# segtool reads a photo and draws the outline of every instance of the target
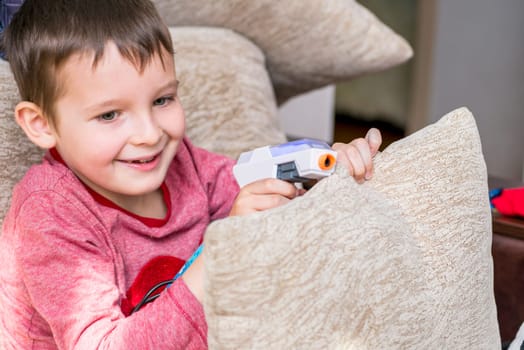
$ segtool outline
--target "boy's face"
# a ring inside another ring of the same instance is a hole
[[[159,56],[154,56],[142,73],[131,63],[120,55],[115,45],[108,44],[102,57],[94,69],[91,55],[76,55],[71,57],[60,72],[59,79],[64,85],[66,93],[55,102],[56,120],[56,147],[65,162],[85,184],[103,196],[128,209],[135,207],[137,203],[148,203],[147,198],[157,194],[185,131],[185,115],[177,95],[177,84],[173,57],[169,54],[163,54],[163,65]]]

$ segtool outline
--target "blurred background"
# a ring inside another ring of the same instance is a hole
[[[385,145],[414,132],[438,119],[454,109],[464,106],[468,107],[476,117],[489,175],[505,179],[524,181],[524,0],[394,0],[357,0],[385,23],[409,41],[414,50],[414,57],[405,64],[380,73],[371,74],[302,95],[289,101],[281,107],[280,114],[284,130],[294,130],[290,137],[311,137],[328,141],[347,141],[364,135],[368,127],[378,127],[383,132]]]

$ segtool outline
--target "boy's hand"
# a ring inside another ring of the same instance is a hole
[[[305,190],[296,188],[294,184],[281,180],[272,178],[268,178],[249,183],[241,189],[234,202],[229,216],[243,215],[280,206],[305,193]],[[341,143],[334,143],[332,149],[338,152],[337,161],[348,169],[350,175],[352,176],[360,183],[370,179],[373,174],[373,158],[380,148],[382,141],[381,132],[377,129],[373,128],[368,131],[365,137],[356,139],[347,144]]]
[[[244,186],[240,191],[236,198],[232,208],[230,212],[230,216],[250,214],[257,211],[261,211],[280,206],[288,202],[292,199],[303,194],[306,190],[298,189],[291,183],[281,180],[272,178],[268,178],[253,182]]]
[[[356,139],[347,144],[341,143],[335,143],[332,147],[333,150],[337,151],[337,162],[347,167],[349,174],[354,177],[358,183],[362,183],[366,180],[370,180],[373,175],[373,158],[377,153],[382,142],[381,134],[379,130],[372,127],[367,133],[365,137]]]

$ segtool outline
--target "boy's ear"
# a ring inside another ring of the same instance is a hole
[[[29,139],[38,146],[45,149],[50,149],[56,145],[56,140],[55,133],[47,118],[43,114],[41,108],[37,105],[31,102],[25,101],[21,101],[15,108],[15,118],[17,123],[23,130]]]

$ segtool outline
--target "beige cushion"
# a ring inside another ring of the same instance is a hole
[[[211,349],[500,349],[493,289],[493,271],[491,253],[491,223],[486,170],[474,117],[464,108],[450,113],[438,122],[391,145],[375,157],[376,173],[372,180],[360,186],[340,167],[335,174],[319,183],[305,195],[285,206],[243,217],[228,218],[211,224],[205,235],[206,284],[205,310],[209,328],[209,345]]]
[[[195,144],[210,150],[236,158],[241,152],[265,145],[282,143],[286,140],[285,135],[278,123],[276,102],[262,51],[248,40],[230,30],[214,28],[172,28],[171,33],[174,41],[177,78],[181,82],[180,97],[186,111],[187,123],[187,134]]]
[[[412,50],[406,41],[395,33],[368,10],[353,0],[295,0],[291,1],[261,0],[254,1],[236,0],[209,1],[205,0],[155,0],[154,2],[168,24],[174,26],[188,25],[197,26],[210,26],[230,28],[246,36],[262,49],[267,58],[268,68],[274,84],[278,100],[282,102],[291,96],[338,81],[346,80],[361,74],[385,69],[403,62],[412,56]],[[225,57],[234,57],[226,49],[222,51]]]
[[[16,123],[14,119],[14,108],[20,99],[17,88],[10,70],[8,63],[0,59],[0,165],[0,225],[7,210],[11,196],[11,192],[14,185],[19,181],[30,165],[39,162],[43,154],[41,150],[30,142],[22,130]]]
[[[258,48],[243,37],[229,30],[210,28],[177,28],[171,30],[175,45],[177,74],[181,82],[180,97],[185,108],[187,120],[187,133],[197,145],[236,158],[241,152],[268,144],[277,144],[285,141],[285,135],[279,128],[277,120],[276,104],[268,74],[265,68],[264,57]],[[16,86],[7,62],[0,60],[0,165],[0,224],[5,214],[10,200],[12,187],[19,181],[30,165],[40,161],[43,152],[31,143],[15,123],[13,114],[14,108],[19,99]]]

